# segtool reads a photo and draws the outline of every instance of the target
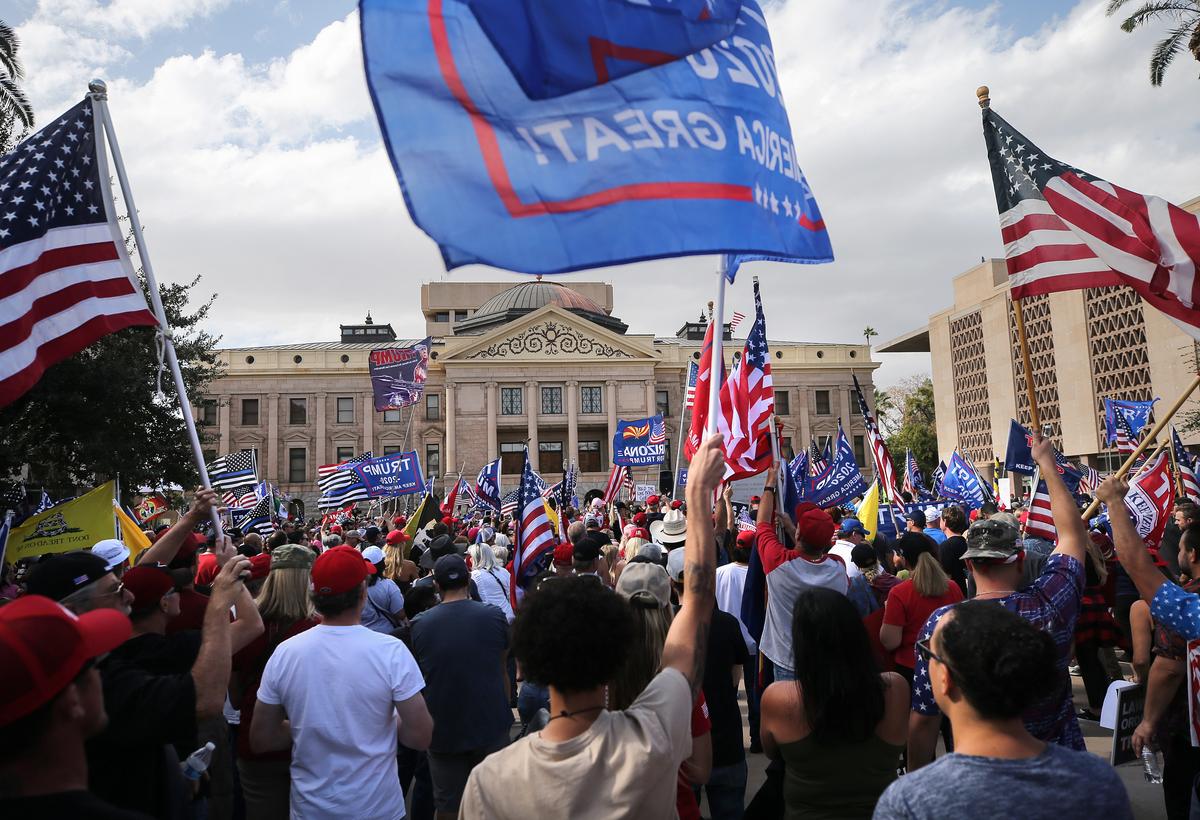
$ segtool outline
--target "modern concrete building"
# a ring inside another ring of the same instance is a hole
[[[1080,458],[1103,472],[1120,464],[1116,451],[1104,444],[1103,399],[1147,400],[1160,396],[1168,406],[1187,388],[1196,373],[1200,346],[1165,316],[1147,305],[1129,288],[1096,288],[1028,298],[1022,303],[1032,361],[1033,381],[1042,423],[1051,427],[1058,447],[1070,458]],[[878,352],[925,352],[931,354],[939,451],[945,457],[959,446],[990,477],[993,454],[1003,457],[1011,418],[1028,425],[1030,419],[1023,367],[1004,260],[992,258],[953,278],[951,306],[930,316],[928,324],[876,348]],[[1200,197],[1182,206],[1192,212],[1200,211]],[[1183,436],[1185,444],[1200,443],[1200,435]]]
[[[603,485],[610,469],[611,443],[618,420],[663,413],[669,438],[666,472],[673,467],[681,424],[689,423],[683,408],[687,362],[699,359],[705,323],[685,321],[681,307],[672,323],[682,325],[672,337],[632,333],[613,313],[613,290],[610,284],[528,280],[518,283],[428,283],[421,287],[421,302],[433,348],[424,398],[413,409],[374,412],[367,360],[372,348],[406,346],[419,340],[397,340],[390,325],[372,322],[342,326],[341,340],[219,350],[226,371],[196,407],[212,454],[251,447],[259,452],[260,475],[307,504],[315,501],[317,467],[369,450],[377,454],[416,450],[428,475],[473,478],[484,463],[501,456],[506,478],[520,473],[526,441],[541,473],[550,481],[572,459],[581,469],[580,493]],[[852,396],[851,374],[856,374],[871,397],[875,364],[867,346],[770,341],[777,410],[787,449],[834,436],[841,417],[867,474],[862,423]],[[634,470],[638,482],[660,484],[658,467]],[[743,346],[739,339],[725,345],[727,368]]]

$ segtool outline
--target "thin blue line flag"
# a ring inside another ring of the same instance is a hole
[[[365,72],[385,143],[413,221],[437,242],[447,269],[474,263],[539,274],[692,254],[739,254],[813,263],[833,261],[832,251],[821,213],[797,158],[766,22],[755,0],[522,0],[359,0]]]

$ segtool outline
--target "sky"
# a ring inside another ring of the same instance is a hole
[[[521,280],[521,275],[473,265],[446,274],[435,244],[411,222],[382,145],[363,77],[355,2],[339,0],[7,0],[3,19],[16,27],[27,74],[24,86],[43,122],[80,99],[91,76],[107,79],[113,118],[158,278],[186,282],[200,273],[197,299],[216,292],[210,327],[226,346],[336,340],[340,323],[359,322],[369,311],[404,337],[422,335],[418,285],[426,281]],[[913,329],[952,303],[951,279],[1002,248],[975,96],[977,85],[989,84],[993,107],[1045,152],[1122,186],[1181,202],[1200,194],[1200,111],[1195,63],[1181,55],[1160,89],[1149,86],[1147,62],[1160,29],[1127,34],[1103,12],[1107,0],[939,0],[790,0],[765,3],[798,157],[826,220],[836,259],[818,267],[752,262],[742,270],[760,276],[771,338],[855,344],[868,324],[879,333],[877,344]],[[562,282],[606,280],[614,284],[615,312],[636,333],[670,334],[713,297],[715,258],[689,257],[563,275]],[[887,386],[931,368],[924,354],[881,354],[877,383]],[[749,276],[743,274],[728,296],[729,311],[752,312]]]

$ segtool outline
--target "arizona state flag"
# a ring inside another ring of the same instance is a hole
[[[57,505],[31,517],[10,532],[6,553],[6,560],[14,562],[27,557],[91,548],[98,541],[115,537],[117,531],[114,521],[115,482],[109,481],[80,497]]]

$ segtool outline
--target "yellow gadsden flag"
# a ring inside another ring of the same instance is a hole
[[[115,484],[109,481],[80,497],[57,505],[30,518],[12,530],[8,541],[5,559],[14,562],[23,558],[45,554],[88,549],[101,540],[115,537],[113,505]]]
[[[873,482],[858,508],[857,517],[867,533],[868,542],[874,538],[878,525],[878,515],[880,495],[878,482]]]

